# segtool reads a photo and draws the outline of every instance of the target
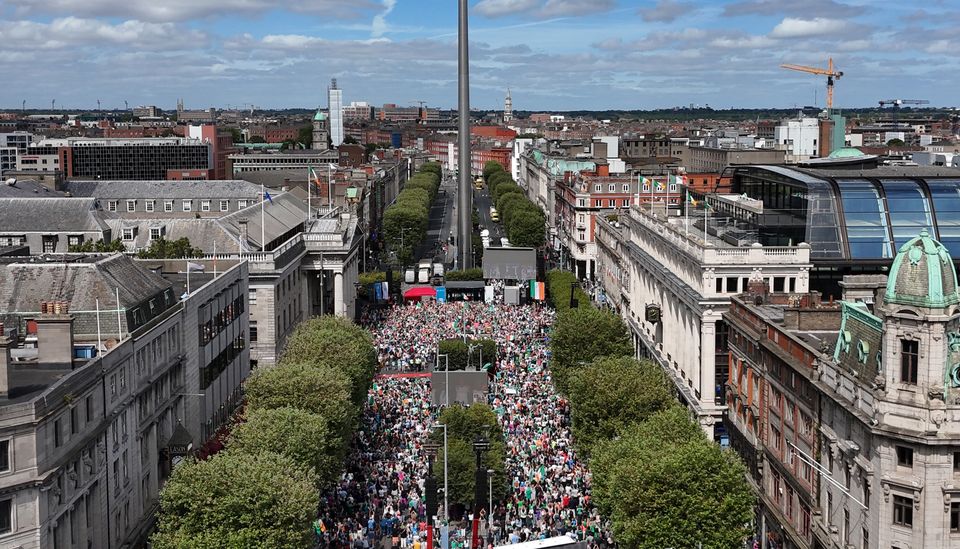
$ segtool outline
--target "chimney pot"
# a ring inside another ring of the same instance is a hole
[[[12,363],[10,349],[12,341],[0,333],[0,397],[4,397],[8,396],[10,387],[9,378],[10,380],[10,370]]]

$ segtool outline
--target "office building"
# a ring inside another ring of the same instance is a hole
[[[344,121],[361,121],[372,120],[374,111],[373,107],[366,102],[351,102],[350,104],[343,107],[342,109]]]
[[[109,138],[77,138],[45,139],[27,149],[18,159],[18,171],[62,171],[66,178],[75,178],[126,180],[157,180],[168,179],[175,173],[183,170],[200,172],[204,179],[211,179],[214,144],[190,138],[172,138],[113,139]]]
[[[240,401],[240,384],[250,372],[247,347],[246,264],[237,266],[179,300],[174,284],[122,255],[106,256],[59,256],[55,258],[5,258],[0,261],[0,314],[4,328],[0,341],[0,520],[0,545],[7,547],[136,547],[144,545],[157,513],[159,492],[177,462],[193,449],[202,448],[209,435],[225,424]]]
[[[330,139],[334,148],[339,147],[343,142],[344,138],[342,90],[338,88],[336,79],[332,79],[330,87],[328,89],[328,108]]]

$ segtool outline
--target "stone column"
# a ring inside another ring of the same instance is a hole
[[[715,337],[717,316],[712,309],[707,309],[702,313],[701,328],[701,351],[700,384],[701,402],[706,410],[714,408],[715,388]]]
[[[334,273],[334,303],[333,307],[334,313],[338,316],[345,316],[344,289],[343,271],[338,271]]]

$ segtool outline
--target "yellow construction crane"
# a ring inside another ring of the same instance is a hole
[[[827,76],[827,97],[826,104],[828,112],[832,110],[834,81],[843,76],[843,72],[835,70],[832,58],[828,58],[828,69],[789,64],[781,64],[780,67],[786,69],[809,73],[819,75],[823,75]]]

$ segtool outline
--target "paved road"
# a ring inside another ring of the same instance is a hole
[[[430,210],[428,227],[425,239],[414,251],[415,263],[422,259],[439,260],[441,257],[446,264],[445,253],[442,246],[449,241],[449,237],[451,225],[454,221],[453,213],[456,202],[455,184],[451,184],[448,180],[444,179],[441,183],[440,190],[437,197]]]
[[[481,228],[485,228],[490,229],[491,245],[496,246],[500,245],[499,239],[504,235],[503,226],[499,223],[493,222],[490,217],[490,207],[493,205],[492,198],[489,194],[488,188],[485,186],[483,190],[474,191],[474,202],[475,206],[479,211]]]

